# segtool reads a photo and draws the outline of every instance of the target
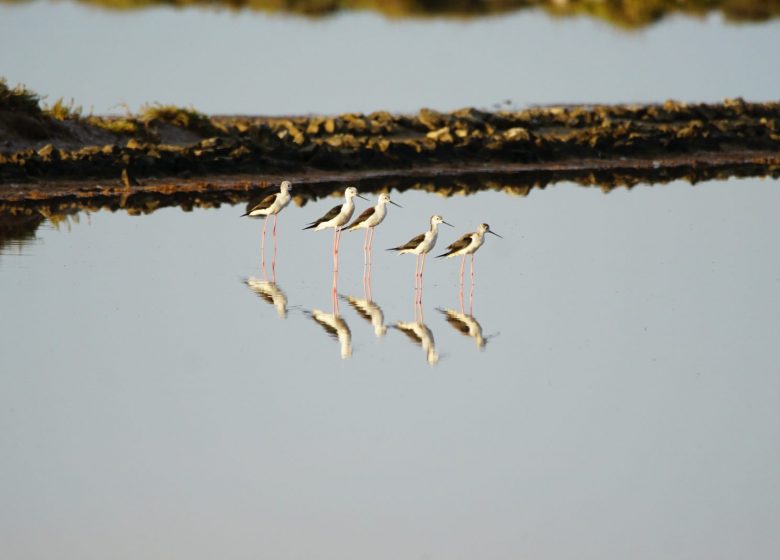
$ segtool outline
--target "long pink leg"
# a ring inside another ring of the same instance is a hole
[[[335,250],[336,265],[335,267],[337,271],[338,269],[338,260],[339,248],[340,240],[341,228],[337,228],[336,239]]]
[[[338,271],[337,270],[337,228],[334,228],[334,234],[332,251],[333,257],[333,264],[334,272]]]
[[[418,279],[419,259],[419,255],[416,255],[415,268],[415,282],[414,286],[415,292],[415,304],[416,302],[418,286]]]
[[[267,219],[266,217],[263,222],[262,234],[261,241],[261,267],[264,271],[265,266],[264,261],[264,242],[266,233]]]
[[[275,272],[277,249],[277,238],[276,234],[277,218],[278,214],[274,214],[274,224],[272,233],[273,235],[273,246],[272,269],[272,274],[275,283]]]
[[[425,252],[422,256],[420,269],[419,276],[419,302],[422,303],[423,289],[423,273],[425,264],[426,256]]]
[[[471,283],[469,295],[469,308],[470,314],[472,313],[473,305],[474,278],[474,263],[475,255],[476,254],[472,253],[471,258]]]
[[[363,251],[364,262],[364,266],[368,265],[367,264],[367,260],[368,242],[369,233],[368,229],[367,229],[364,236]]]
[[[366,281],[367,287],[366,294],[368,301],[373,301],[371,287],[371,268],[369,267],[368,266],[367,271]]]

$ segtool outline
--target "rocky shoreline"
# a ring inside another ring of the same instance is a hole
[[[511,165],[534,170],[562,164],[596,171],[617,166],[656,167],[668,160],[695,165],[736,166],[742,161],[757,174],[775,174],[780,146],[780,103],[749,103],[739,99],[717,104],[691,104],[668,102],[661,105],[624,105],[543,107],[514,112],[486,112],[469,108],[447,114],[423,108],[417,115],[394,115],[386,112],[334,116],[278,117],[211,117],[192,125],[190,121],[104,118],[100,127],[90,119],[65,119],[42,124],[26,137],[8,126],[8,113],[0,112],[0,126],[6,122],[5,133],[0,138],[0,201],[18,197],[21,185],[35,185],[39,197],[53,183],[90,181],[129,188],[145,184],[169,184],[210,176],[254,176],[260,181],[282,175],[312,176],[337,173],[408,172],[425,174],[437,169],[468,172]]]

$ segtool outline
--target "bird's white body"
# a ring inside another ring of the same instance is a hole
[[[353,223],[348,226],[349,231],[354,231],[358,229],[373,229],[385,219],[387,212],[386,204],[390,203],[397,206],[398,205],[390,200],[390,195],[386,193],[382,193],[378,198],[376,205],[364,211]]]
[[[438,225],[443,222],[440,216],[432,216],[430,223],[430,229],[424,233],[421,241],[414,246],[410,247],[405,247],[398,250],[398,254],[410,254],[421,255],[426,254],[434,248],[438,237]]]
[[[319,231],[330,228],[339,229],[346,225],[354,213],[355,207],[353,199],[358,195],[357,189],[353,187],[348,187],[345,191],[345,200],[337,214],[335,211],[337,207],[315,222],[313,229]]]
[[[376,227],[378,225],[383,221],[387,213],[386,203],[388,203],[380,197],[378,203],[373,207],[372,212],[368,218],[349,227],[349,231],[353,231],[359,229],[364,229]]]
[[[335,217],[327,221],[323,221],[314,228],[315,231],[319,231],[330,228],[341,228],[348,222],[354,212],[355,207],[352,198],[347,198],[342,205],[341,210]]]
[[[468,244],[461,248],[446,255],[447,259],[452,257],[473,254],[484,244],[485,238],[485,231],[478,229],[477,231],[470,234],[471,240]]]
[[[291,199],[289,191],[291,187],[291,183],[288,181],[283,181],[280,187],[280,192],[276,194],[274,199],[269,206],[262,207],[262,202],[248,212],[248,216],[256,217],[260,216],[265,217],[278,214],[280,212],[290,203]]]

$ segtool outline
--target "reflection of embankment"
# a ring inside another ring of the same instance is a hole
[[[367,174],[355,173],[323,174],[317,179],[303,178],[295,181],[294,203],[301,207],[309,201],[331,196],[342,196],[345,183],[358,184],[361,192],[376,192],[416,190],[446,196],[466,196],[485,191],[503,192],[512,196],[527,196],[534,190],[541,190],[558,182],[567,181],[586,187],[596,187],[606,193],[618,188],[630,188],[638,184],[662,184],[677,180],[685,180],[693,184],[709,180],[756,176],[780,177],[780,154],[774,158],[762,158],[738,163],[687,158],[674,163],[668,159],[660,166],[653,162],[644,162],[641,167],[628,162],[610,167],[577,169],[573,167],[539,168],[501,172],[470,172],[458,173],[441,170],[428,176],[405,174]],[[260,199],[265,192],[265,185],[245,180],[237,182],[235,177],[216,177],[207,182],[183,181],[174,185],[158,182],[129,190],[117,187],[98,187],[68,184],[14,189],[0,187],[0,240],[32,238],[35,230],[46,217],[55,219],[81,211],[124,211],[133,215],[147,214],[164,207],[179,207],[186,211],[196,208],[216,208],[223,204],[237,205]]]
[[[523,9],[541,9],[555,17],[585,15],[605,20],[620,27],[634,28],[648,25],[670,15],[680,14],[701,17],[713,12],[719,12],[728,20],[740,22],[765,20],[780,15],[780,2],[775,0],[630,0],[460,0],[449,2],[433,0],[297,0],[293,2],[274,0],[80,0],[81,2],[110,9],[142,9],[158,5],[181,7],[199,6],[212,8],[220,5],[233,9],[248,9],[269,12],[284,12],[312,17],[325,16],[347,10],[375,11],[392,18],[439,17],[475,17],[505,13]]]

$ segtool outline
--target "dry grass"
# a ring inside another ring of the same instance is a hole
[[[66,103],[61,97],[51,105],[44,105],[43,113],[57,120],[77,120],[81,119],[83,110],[80,105],[76,105],[73,99]]]
[[[142,122],[147,125],[156,121],[168,124],[202,134],[211,135],[217,134],[218,130],[207,116],[197,111],[193,107],[183,108],[172,105],[153,104],[142,106],[138,118]]]
[[[0,77],[0,110],[11,111],[32,116],[41,116],[40,98],[37,94],[27,89],[22,85],[18,85],[13,88],[9,87],[5,78]]]

